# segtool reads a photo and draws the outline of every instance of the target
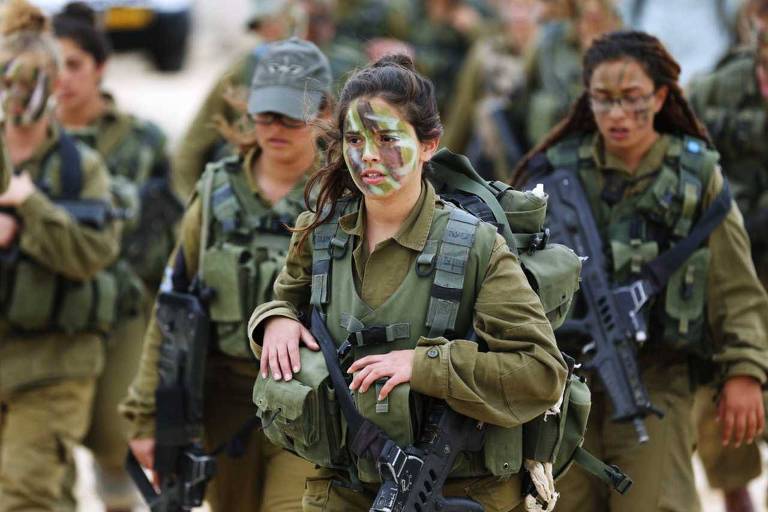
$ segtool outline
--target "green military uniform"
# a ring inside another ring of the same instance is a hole
[[[426,183],[414,208],[394,237],[378,244],[369,255],[365,238],[365,210],[354,207],[339,218],[336,231],[319,233],[326,225],[316,228],[315,235],[320,242],[328,234],[341,242],[332,245],[347,248],[341,255],[335,254],[329,274],[313,276],[313,258],[323,258],[323,250],[312,241],[291,252],[275,285],[276,300],[255,309],[248,327],[253,340],[259,340],[264,320],[277,315],[296,319],[299,311],[327,296],[327,324],[335,340],[343,340],[355,332],[360,335],[351,353],[352,360],[368,354],[415,348],[411,382],[395,387],[382,410],[374,389],[354,395],[359,410],[405,446],[413,440],[412,421],[407,421],[409,414],[410,390],[446,401],[454,410],[496,426],[493,431],[513,434],[521,424],[537,416],[557,401],[565,383],[565,367],[539,299],[531,289],[516,257],[509,251],[503,238],[488,224],[479,224],[460,279],[444,276],[453,288],[461,289],[463,299],[455,311],[455,332],[468,332],[471,326],[490,349],[488,353],[479,353],[476,342],[430,335],[425,323],[436,327],[448,319],[432,310],[430,295],[432,277],[419,271],[445,232],[464,232],[464,227],[453,224],[473,217],[445,205],[435,194],[432,184]],[[446,487],[447,494],[473,497],[490,512],[510,511],[522,502],[519,460],[489,451],[461,459]],[[304,511],[352,511],[369,509],[376,493],[378,476],[371,462],[360,458],[355,469],[365,486],[361,494],[346,489],[349,483],[343,474],[329,470],[308,482],[304,498]],[[386,326],[388,343],[365,341],[364,325]],[[307,213],[298,218],[298,226],[307,226],[315,214]],[[491,465],[504,472],[503,480],[491,474]],[[253,351],[260,356],[260,347],[252,342]],[[511,441],[502,445],[508,451],[515,443]],[[445,237],[442,246],[451,246]]]
[[[136,277],[131,280],[136,292],[123,304],[126,314],[115,327],[110,337],[104,371],[99,379],[93,409],[93,417],[84,444],[93,451],[96,462],[96,483],[99,496],[109,508],[131,508],[136,497],[132,482],[123,468],[127,450],[126,442],[127,422],[118,414],[117,407],[137,370],[141,353],[141,343],[151,305],[148,293],[140,294]],[[167,172],[167,157],[165,153],[165,136],[156,125],[119,111],[110,95],[104,94],[106,107],[102,115],[86,127],[68,130],[68,132],[100,153],[113,177],[113,185],[119,183],[131,194],[137,192],[151,177],[170,178],[156,174]],[[132,222],[123,232],[122,259],[131,266],[143,280],[147,290],[155,290],[159,284],[167,258],[173,247],[174,225],[163,226],[158,230],[166,235],[160,239],[153,239],[148,243],[137,243],[132,236],[137,228]]]
[[[525,131],[527,101],[525,58],[503,32],[480,40],[474,44],[462,66],[451,107],[448,112],[442,144],[453,152],[467,154],[476,170],[489,179],[508,181],[516,162],[510,159],[510,151],[516,151],[520,158],[530,148]]]
[[[16,290],[8,290],[9,282],[4,278],[3,297],[14,297],[3,304],[0,328],[0,510],[67,510],[64,504],[66,472],[72,458],[72,449],[81,441],[87,430],[96,379],[104,365],[103,336],[115,316],[114,303],[105,303],[115,284],[102,271],[118,254],[118,226],[111,225],[99,230],[79,224],[41,191],[37,191],[15,210],[23,225],[19,241],[21,256],[8,271],[15,274]],[[53,196],[59,195],[67,185],[62,182],[62,158],[57,149],[60,139],[60,127],[53,125],[46,140],[29,159],[15,167],[28,173]],[[109,201],[109,175],[102,161],[95,152],[77,143],[82,181],[79,198]]]
[[[217,344],[207,361],[204,423],[206,448],[210,450],[231,438],[254,413],[250,393],[259,368],[249,352],[244,320],[251,308],[271,298],[271,286],[287,251],[290,238],[281,224],[292,224],[303,208],[303,179],[278,203],[270,204],[262,195],[250,171],[260,153],[255,149],[244,158],[230,157],[208,166],[182,221],[178,250],[182,250],[188,279],[200,274],[205,286],[213,289],[215,294],[209,306],[210,317],[215,326]],[[267,442],[262,433],[258,432],[251,435],[244,455],[240,458],[219,457],[217,472],[206,493],[206,498],[214,511],[268,511],[287,512],[299,510],[305,478],[314,474],[313,466]],[[130,436],[135,439],[155,436],[155,391],[159,378],[157,366],[162,335],[153,315],[147,331],[140,368],[120,411],[131,421]]]
[[[699,508],[691,460],[695,438],[691,422],[695,386],[705,362],[697,356],[714,349],[713,361],[719,365],[719,379],[745,375],[765,383],[768,355],[764,349],[768,315],[768,298],[757,280],[749,253],[749,245],[739,210],[734,205],[723,222],[711,233],[706,247],[698,249],[673,276],[660,296],[650,305],[649,340],[639,351],[638,364],[651,401],[665,412],[663,420],[652,416],[645,419],[650,441],[639,445],[632,425],[611,422],[611,406],[605,394],[596,386],[584,447],[606,462],[619,465],[635,482],[627,496],[610,495],[603,483],[576,467],[557,484],[562,497],[557,510],[570,511],[594,510],[649,511],[693,511]],[[561,142],[546,153],[554,166],[575,162],[614,268],[608,269],[614,282],[625,282],[649,260],[686,235],[698,216],[720,192],[724,183],[717,163],[718,153],[704,149],[704,142],[662,134],[645,156],[635,172],[628,171],[620,160],[604,152],[599,134]],[[712,335],[712,349],[705,344],[706,331]],[[566,351],[579,349],[567,347],[567,340],[559,340]]]
[[[757,216],[768,208],[768,117],[768,105],[759,90],[755,69],[755,57],[753,52],[743,52],[730,59],[720,69],[694,82],[690,87],[690,101],[697,115],[705,124],[721,156],[724,173],[728,178],[736,200],[745,217],[748,231],[752,238],[752,253],[758,275],[764,287],[768,285],[768,246],[765,242],[765,227],[753,226],[751,231],[749,219]],[[712,390],[704,387],[697,398],[696,421],[699,433],[698,449],[711,486],[728,491],[746,486],[748,482],[761,474],[762,466],[758,445],[744,445],[738,448],[722,446],[719,426],[715,422],[717,413]]]
[[[539,38],[530,59],[528,73],[530,101],[527,114],[527,137],[532,145],[539,143],[551,129],[566,116],[572,103],[580,96],[583,90],[581,62],[582,58],[574,25],[567,22],[559,21],[549,23],[542,27]]]

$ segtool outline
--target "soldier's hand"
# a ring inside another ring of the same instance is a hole
[[[159,488],[159,478],[156,472],[153,471],[154,467],[155,442],[155,438],[143,438],[141,439],[134,439],[129,441],[129,447],[141,466],[146,469],[152,471],[152,479],[153,485],[157,488]]]
[[[721,424],[723,445],[728,446],[732,441],[735,447],[739,447],[742,442],[752,443],[755,437],[763,431],[765,424],[762,390],[759,382],[750,376],[735,376],[726,380],[721,395],[718,408],[718,420]]]
[[[25,200],[35,192],[36,187],[28,172],[24,172],[19,175],[13,175],[10,180],[8,188],[4,194],[0,195],[0,206],[6,206],[17,207],[24,203]]]
[[[262,350],[260,362],[260,369],[263,378],[267,378],[270,372],[275,380],[283,379],[290,381],[294,373],[299,372],[301,368],[299,346],[300,340],[310,349],[316,351],[320,348],[311,333],[298,321],[284,317],[274,317],[266,321],[262,345]]]
[[[4,213],[0,213],[0,248],[4,249],[9,247],[13,244],[19,229],[18,221],[11,215]]]
[[[383,378],[388,378],[379,393],[378,400],[384,400],[394,387],[411,380],[415,350],[401,350],[379,355],[366,356],[354,362],[348,369],[348,373],[355,373],[349,389],[358,390],[362,393],[366,392],[375,382]]]

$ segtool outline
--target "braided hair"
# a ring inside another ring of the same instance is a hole
[[[625,59],[631,59],[639,63],[654,84],[655,90],[665,85],[668,90],[667,98],[654,119],[654,128],[657,132],[679,135],[689,135],[703,140],[712,145],[711,141],[704,126],[695,116],[679,84],[680,66],[656,37],[640,31],[619,31],[606,34],[595,40],[583,58],[583,79],[584,91],[571,108],[569,115],[562,121],[535,147],[520,161],[513,175],[513,184],[518,185],[524,183],[526,170],[532,158],[538,153],[542,153],[562,140],[574,135],[592,133],[598,129],[591,109],[589,97],[589,86],[594,71],[600,64]]]

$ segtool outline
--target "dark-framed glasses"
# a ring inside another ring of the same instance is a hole
[[[625,112],[636,112],[644,109],[648,107],[650,101],[656,92],[654,91],[645,95],[622,96],[615,98],[600,96],[589,93],[589,99],[591,108],[594,113],[603,114],[608,112],[612,109],[614,105],[618,107]]]
[[[282,114],[273,112],[264,112],[262,113],[254,114],[250,117],[255,124],[264,125],[270,125],[276,122],[287,128],[294,129],[305,127],[307,123],[302,119],[298,119],[286,116]]]

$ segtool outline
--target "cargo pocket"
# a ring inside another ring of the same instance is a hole
[[[16,266],[13,287],[7,312],[7,318],[12,327],[24,330],[41,330],[49,327],[53,319],[51,318],[55,302],[58,279],[54,274],[43,267],[28,259],[20,259]],[[35,293],[28,292],[35,289]]]
[[[225,243],[207,249],[203,262],[203,273],[206,286],[214,291],[209,307],[210,319],[215,322],[218,348],[227,355],[240,358],[252,358],[244,318],[246,312],[249,293],[254,277],[254,264],[252,255],[248,249],[230,244]]]
[[[710,255],[709,249],[705,247],[696,251],[687,261],[684,265],[673,274],[668,283],[665,296],[665,309],[668,316],[664,330],[664,342],[674,348],[704,356],[708,356],[709,348],[704,337],[705,321],[705,302],[707,283],[707,270],[709,265]]]
[[[554,330],[560,326],[566,318],[575,294],[579,287],[579,278],[582,264],[580,259],[573,250],[563,245],[557,244],[548,244],[545,249],[533,252],[520,254],[521,263],[528,280],[533,286],[541,301],[547,316]]]
[[[301,371],[295,374],[291,381],[277,381],[270,378],[263,378],[260,373],[253,388],[253,401],[257,409],[257,414],[262,420],[266,437],[272,442],[319,466],[331,468],[343,466],[347,461],[343,447],[343,439],[344,427],[341,423],[341,416],[335,399],[331,398],[333,392],[328,385],[328,374],[322,354],[301,348]]]

